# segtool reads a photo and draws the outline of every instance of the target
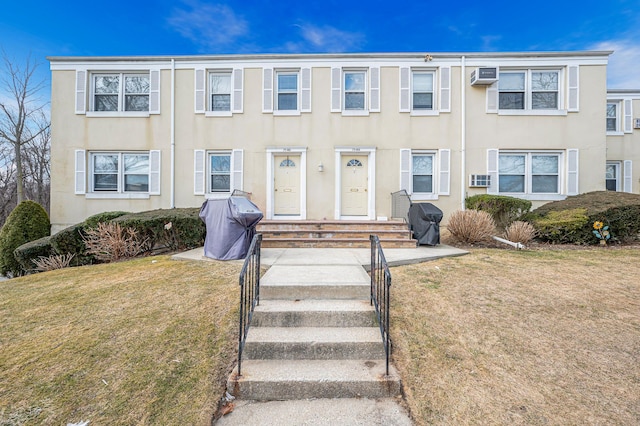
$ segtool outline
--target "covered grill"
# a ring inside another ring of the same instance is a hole
[[[430,203],[412,203],[409,209],[408,217],[410,227],[414,239],[418,240],[418,245],[427,245],[434,246],[440,243],[440,230],[439,225],[443,217],[443,212],[437,207]]]

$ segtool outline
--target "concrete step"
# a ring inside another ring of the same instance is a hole
[[[263,234],[262,247],[267,248],[370,248],[370,243],[368,235],[366,239],[362,238],[283,238],[273,237]],[[408,238],[402,239],[380,239],[381,247],[388,249],[393,248],[417,248],[417,241]]]
[[[247,360],[242,363],[242,377],[237,377],[237,365],[227,384],[229,392],[240,398],[250,400],[284,400],[314,398],[374,398],[393,397],[400,394],[400,379],[396,370],[390,365],[390,375],[385,377],[385,360],[375,360],[266,360]]]
[[[261,300],[255,310],[253,316],[251,327],[371,327],[376,326],[375,311],[368,301],[364,300]]]
[[[369,241],[369,236],[373,233],[369,230],[346,229],[334,230],[317,230],[301,228],[300,229],[268,230],[262,230],[263,238],[270,239],[280,238],[287,239],[361,239]],[[406,239],[411,239],[411,234],[405,229],[403,230],[375,230],[375,234],[382,240]]]
[[[262,220],[257,226],[258,232],[273,230],[283,230],[288,229],[292,230],[299,229],[322,230],[398,230],[408,230],[408,226],[405,222],[399,221],[340,221],[330,220],[324,221],[302,220],[303,221],[293,220],[286,221],[278,220]]]
[[[243,353],[243,359],[248,359],[316,360],[379,359],[385,356],[384,348],[381,339],[380,329],[376,327],[346,327],[342,328],[330,327],[250,327]]]
[[[370,288],[370,277],[360,265],[273,265],[265,274],[261,280],[260,291],[261,300],[277,299],[290,300],[315,299],[348,299],[369,300]]]

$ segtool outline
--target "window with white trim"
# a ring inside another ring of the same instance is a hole
[[[608,101],[606,111],[606,129],[607,133],[621,133],[620,122],[621,122],[620,117],[622,106],[620,101]]]
[[[413,150],[404,148],[400,150],[400,189],[406,190],[411,196],[412,200],[435,200],[442,196],[450,194],[450,168],[451,152],[449,149],[429,150]]]
[[[505,194],[561,194],[561,189],[560,175],[561,177],[562,154],[550,152],[501,152],[498,158],[498,192]]]
[[[366,110],[366,99],[367,77],[367,73],[364,69],[357,71],[343,71],[343,101],[344,109],[348,111],[351,110]]]
[[[435,73],[432,71],[421,71],[413,70],[412,75],[411,87],[412,93],[412,101],[411,99],[412,110],[416,111],[433,110],[434,108],[434,85]]]
[[[232,75],[231,71],[226,72],[216,71],[209,73],[209,89],[210,99],[209,110],[215,112],[231,112],[231,104],[232,86],[231,81]]]
[[[92,78],[92,111],[99,112],[149,112],[150,77],[148,73],[93,73]]]
[[[412,193],[430,194],[434,194],[434,171],[435,153],[412,153]]]
[[[620,174],[621,166],[620,162],[607,162],[606,167],[606,190],[611,191],[620,191]]]
[[[231,192],[231,152],[208,152],[208,192],[213,193],[227,193]]]
[[[275,109],[278,111],[299,111],[299,73],[296,71],[276,71],[276,90]]]
[[[150,161],[148,152],[95,152],[90,154],[90,188],[91,192],[100,193],[127,193],[136,192],[149,193]]]
[[[498,108],[501,110],[557,110],[561,109],[560,70],[514,70],[504,71],[501,69],[499,74],[498,89]]]

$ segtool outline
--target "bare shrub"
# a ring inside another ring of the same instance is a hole
[[[147,245],[145,240],[140,239],[136,230],[132,227],[123,229],[117,222],[104,222],[98,224],[96,228],[89,229],[85,231],[84,241],[88,252],[93,255],[100,261],[114,262],[123,259],[131,258],[135,257],[144,251]]]
[[[484,211],[472,210],[461,210],[453,213],[450,218],[447,227],[448,230],[454,238],[462,242],[469,243],[476,243],[490,240],[495,231],[495,223],[490,214]]]
[[[37,259],[32,260],[36,266],[36,270],[40,272],[50,271],[58,269],[62,269],[68,267],[75,254],[70,253],[63,255],[52,255],[47,257],[41,256]]]
[[[505,229],[505,236],[509,241],[523,243],[521,244],[526,244],[535,238],[537,232],[534,227],[530,223],[522,221],[515,221]]]

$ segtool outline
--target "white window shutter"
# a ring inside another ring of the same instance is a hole
[[[331,68],[331,112],[341,112],[342,81],[342,72],[341,68]]]
[[[369,69],[370,77],[370,81],[369,112],[380,112],[380,102],[381,104],[380,95],[380,67],[372,67]]]
[[[400,190],[405,189],[409,195],[412,193],[411,182],[411,149],[400,149]]]
[[[204,68],[196,68],[194,73],[195,93],[194,97],[195,113],[205,113],[206,97],[206,73]]]
[[[273,69],[269,68],[263,68],[263,102],[262,113],[269,113],[273,112],[274,94],[274,84]]]
[[[451,112],[451,67],[440,67],[440,112]]]
[[[194,150],[194,195],[204,195],[205,191],[205,158],[206,158],[204,150]]]
[[[151,150],[149,154],[150,156],[149,166],[150,164],[149,173],[149,195],[160,195],[160,182],[161,160],[161,150]]]
[[[568,66],[568,106],[567,110],[570,112],[579,112],[579,66]]]
[[[400,96],[399,101],[399,112],[410,112],[411,108],[411,95],[410,91],[411,71],[409,67],[401,67],[399,71],[400,72],[399,79],[399,85],[400,83],[399,92]]]
[[[232,152],[231,165],[232,163],[231,178],[231,193],[234,190],[243,190],[243,149],[234,149]]]
[[[301,80],[301,112],[311,112],[311,91],[312,77],[311,68],[302,68],[300,72]]]
[[[149,103],[149,114],[160,114],[160,70],[150,70],[150,80]]]
[[[75,114],[86,114],[86,95],[87,75],[87,71],[83,70],[76,70],[76,86],[75,109]]]
[[[579,153],[578,149],[568,149],[567,152],[568,159],[567,160],[567,195],[578,195],[579,191],[578,179],[579,165]]]
[[[75,150],[75,187],[74,194],[86,194],[86,154],[85,150]]]
[[[438,195],[450,195],[450,149],[439,149],[439,188]]]
[[[237,68],[233,69],[232,76],[232,113],[243,113],[243,68]]]
[[[624,133],[633,133],[632,118],[632,99],[625,99],[623,102],[623,114],[624,118],[623,121]]]
[[[499,149],[487,149],[487,173],[490,177],[490,184],[487,189],[487,194],[498,194],[499,190],[499,178],[498,169]]]
[[[632,177],[632,160],[625,160],[623,163],[623,191],[629,193],[633,193],[632,182],[633,184]]]
[[[486,87],[486,113],[497,113],[498,111],[499,100],[498,98],[499,94],[498,87],[498,81]]]

